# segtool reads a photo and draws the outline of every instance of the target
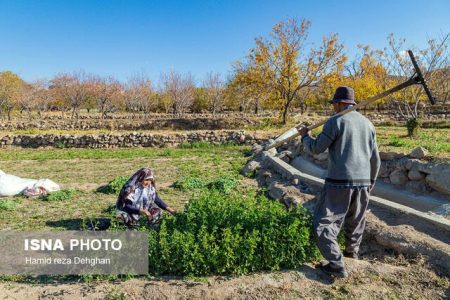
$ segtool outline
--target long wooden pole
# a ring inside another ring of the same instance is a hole
[[[417,77],[413,77],[408,80],[396,86],[377,95],[363,101],[345,110],[333,115],[333,117],[343,115],[374,102],[380,99],[414,84],[418,83]],[[274,147],[277,147],[288,141],[289,141],[299,136],[299,129],[303,126],[298,125],[285,132],[275,139],[272,143],[267,145],[265,148],[266,151]],[[309,130],[311,130],[321,126],[326,123],[328,119],[308,127]]]

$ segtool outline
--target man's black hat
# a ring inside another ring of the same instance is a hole
[[[330,104],[337,103],[356,104],[355,99],[354,91],[351,87],[345,86],[341,86],[336,89],[336,90],[332,100],[329,101]]]

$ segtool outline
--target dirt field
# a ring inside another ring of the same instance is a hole
[[[378,245],[373,235],[379,231],[390,232],[401,235],[407,234],[410,241],[442,246],[444,250],[450,247],[449,237],[442,232],[418,223],[406,216],[397,215],[372,207],[361,252],[362,260],[345,259],[351,277],[332,282],[309,264],[297,270],[253,274],[239,277],[206,277],[196,278],[142,277],[120,281],[88,281],[82,278],[29,278],[18,276],[4,277],[0,285],[1,299],[170,299],[182,298],[227,299],[233,298],[258,299],[336,298],[344,299],[450,299],[450,278],[438,266],[430,264],[426,257],[419,256],[404,256]],[[192,194],[171,187],[174,182],[184,176],[195,175],[210,179],[218,175],[238,172],[246,160],[244,154],[249,148],[229,146],[223,147],[188,149],[122,149],[102,151],[61,149],[57,150],[3,150],[0,162],[2,171],[24,177],[37,178],[47,177],[61,184],[63,188],[75,188],[80,191],[69,202],[48,202],[15,197],[9,199],[18,202],[16,209],[11,211],[0,211],[0,222],[2,229],[50,229],[54,230],[79,229],[83,219],[102,216],[115,202],[115,196],[96,193],[96,189],[118,175],[130,175],[137,168],[146,165],[156,170],[158,188],[163,199],[180,210]],[[241,185],[256,185],[253,179],[242,178]],[[25,155],[29,160],[22,160]]]

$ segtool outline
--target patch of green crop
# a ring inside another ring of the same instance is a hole
[[[17,205],[18,204],[14,201],[10,200],[0,200],[0,211],[11,211],[16,209]]]
[[[206,186],[206,182],[200,178],[198,177],[192,176],[188,176],[180,179],[176,181],[173,185],[173,187],[182,190],[189,190],[198,189],[202,188]]]
[[[118,176],[111,181],[105,186],[102,187],[98,189],[99,192],[107,194],[118,194],[122,188],[129,178],[128,176]]]
[[[228,175],[224,175],[209,183],[208,186],[209,188],[218,190],[219,191],[224,193],[228,193],[234,189],[237,185],[238,181],[235,176]]]
[[[39,197],[39,199],[43,200],[44,201],[51,201],[49,202],[56,201],[67,201],[71,200],[76,194],[78,192],[74,189],[69,189],[67,190],[62,190],[54,192],[51,192],[45,195]]]
[[[213,274],[232,274],[236,275],[265,270],[277,270],[287,268],[297,268],[305,262],[317,259],[318,255],[313,239],[310,214],[303,208],[288,211],[279,202],[270,200],[257,194],[255,190],[235,191],[228,194],[216,189],[207,189],[190,200],[183,212],[176,215],[163,218],[158,229],[148,231],[149,243],[149,268],[151,274],[167,274],[189,276],[203,276]]]

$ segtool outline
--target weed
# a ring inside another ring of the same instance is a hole
[[[17,206],[17,203],[15,201],[9,200],[0,200],[0,211],[5,211],[3,210],[10,211],[15,210]]]
[[[67,147],[66,143],[62,142],[57,142],[55,146],[57,149],[63,149],[67,148]]]
[[[399,138],[395,136],[391,138],[389,144],[388,144],[389,146],[398,147],[402,147],[406,145],[406,143],[402,140]]]
[[[66,190],[62,190],[54,192],[51,192],[45,195],[39,197],[39,199],[43,200],[44,201],[66,201],[70,200],[76,195],[77,191],[73,189],[70,189]]]
[[[108,293],[105,298],[107,300],[123,300],[127,299],[126,294],[126,293],[121,290],[121,289],[117,287],[113,287]]]
[[[186,143],[182,143],[179,147],[179,148],[184,149],[208,149],[212,147],[213,145],[210,143],[202,141],[198,142]]]
[[[198,177],[188,176],[189,177],[184,177],[176,181],[173,185],[173,187],[182,190],[190,190],[203,188],[206,184],[202,179]]]
[[[118,194],[122,188],[129,178],[128,176],[118,176],[112,180],[105,186],[99,188],[98,191],[105,194]]]

